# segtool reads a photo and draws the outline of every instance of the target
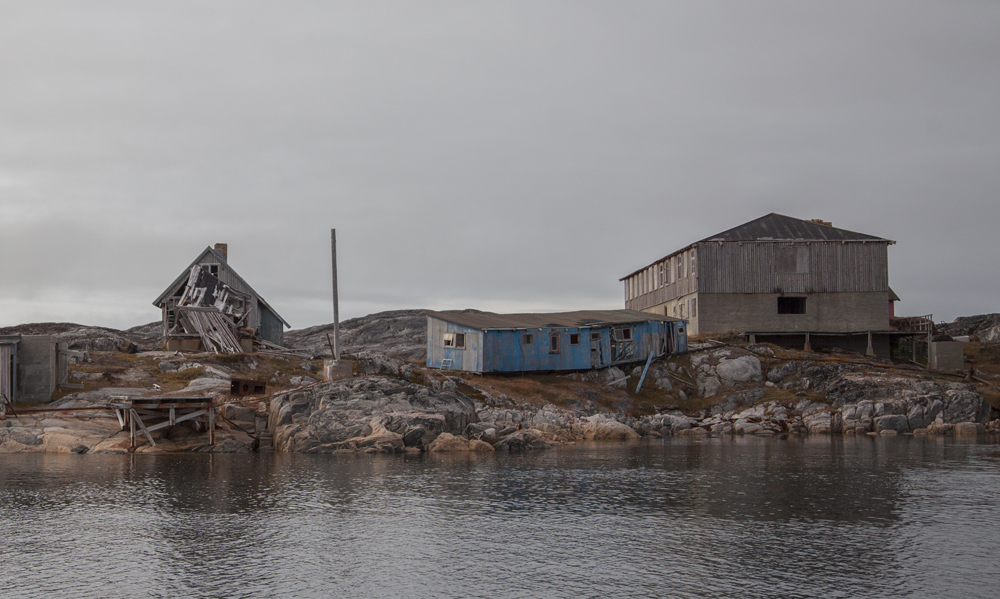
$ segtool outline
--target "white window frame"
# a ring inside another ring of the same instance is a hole
[[[447,332],[443,334],[443,345],[445,348],[456,349],[460,349],[464,350],[466,346],[465,340],[466,334],[464,333],[453,333],[455,332],[447,333]]]

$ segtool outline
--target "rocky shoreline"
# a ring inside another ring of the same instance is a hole
[[[630,441],[645,437],[750,435],[761,436],[814,435],[939,435],[943,434],[976,435],[998,430],[995,411],[971,383],[935,380],[926,374],[870,373],[870,366],[778,359],[764,373],[762,360],[750,349],[726,348],[696,352],[689,357],[695,373],[690,382],[702,396],[718,398],[718,402],[694,416],[676,409],[629,417],[624,405],[613,411],[584,398],[562,407],[550,403],[537,405],[503,395],[490,395],[486,385],[479,385],[476,400],[458,390],[471,382],[459,377],[433,378],[428,386],[411,383],[389,374],[413,375],[409,366],[389,358],[368,362],[368,368],[385,373],[328,383],[276,396],[271,402],[269,428],[274,432],[275,450],[307,453],[453,451],[519,451],[593,440]],[[660,362],[651,368],[647,378],[654,387],[686,395],[678,382],[691,372],[687,368]],[[569,376],[596,379],[612,387],[642,373],[639,368],[630,375],[616,369]],[[786,395],[786,399],[767,399],[769,394]]]
[[[308,453],[405,453],[451,451],[524,451],[588,441],[629,441],[680,436],[713,437],[737,436],[786,437],[805,435],[992,435],[1000,430],[993,383],[969,380],[855,355],[835,356],[791,352],[768,346],[745,346],[708,343],[687,353],[653,362],[639,391],[642,367],[531,377],[481,377],[436,371],[372,350],[358,350],[354,357],[355,377],[327,383],[316,383],[318,362],[248,355],[224,358],[149,352],[129,357],[128,368],[77,370],[70,375],[91,385],[116,385],[68,395],[56,402],[0,420],[0,452],[126,453],[129,449],[128,437],[107,405],[112,396],[154,394],[155,381],[182,380],[184,386],[161,394],[209,396],[220,406],[216,444],[210,445],[202,423],[191,422],[154,433],[156,448],[142,440],[137,453],[200,452],[249,452],[259,450],[262,439],[276,451]],[[280,391],[270,396],[235,398],[228,395],[230,377],[266,374]],[[398,346],[387,331],[394,328],[413,329],[413,314],[404,311],[400,327],[369,318],[364,334]]]

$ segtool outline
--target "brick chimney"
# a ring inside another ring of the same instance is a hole
[[[228,263],[228,244],[224,243],[215,243],[214,249],[221,254],[224,260]]]

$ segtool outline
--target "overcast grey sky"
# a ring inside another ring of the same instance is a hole
[[[229,242],[230,263],[296,328],[331,321],[329,228],[337,227],[342,317],[400,308],[475,308],[504,311],[624,307],[619,277],[695,240],[773,211],[891,238],[890,283],[902,298],[898,314],[935,314],[936,320],[999,310],[998,235],[1000,215],[1000,1],[655,2],[372,2],[45,2],[0,2],[0,326],[39,321],[70,321],[124,328],[160,318],[151,302],[207,244]]]

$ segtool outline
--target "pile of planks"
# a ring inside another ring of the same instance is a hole
[[[184,306],[177,308],[179,321],[184,329],[200,336],[204,350],[219,353],[241,353],[242,349],[239,340],[234,332],[232,323],[216,308]]]
[[[312,359],[313,357],[308,351],[296,349],[286,348],[262,339],[257,339],[256,342],[259,346],[257,353],[276,355],[291,357],[302,359]]]

